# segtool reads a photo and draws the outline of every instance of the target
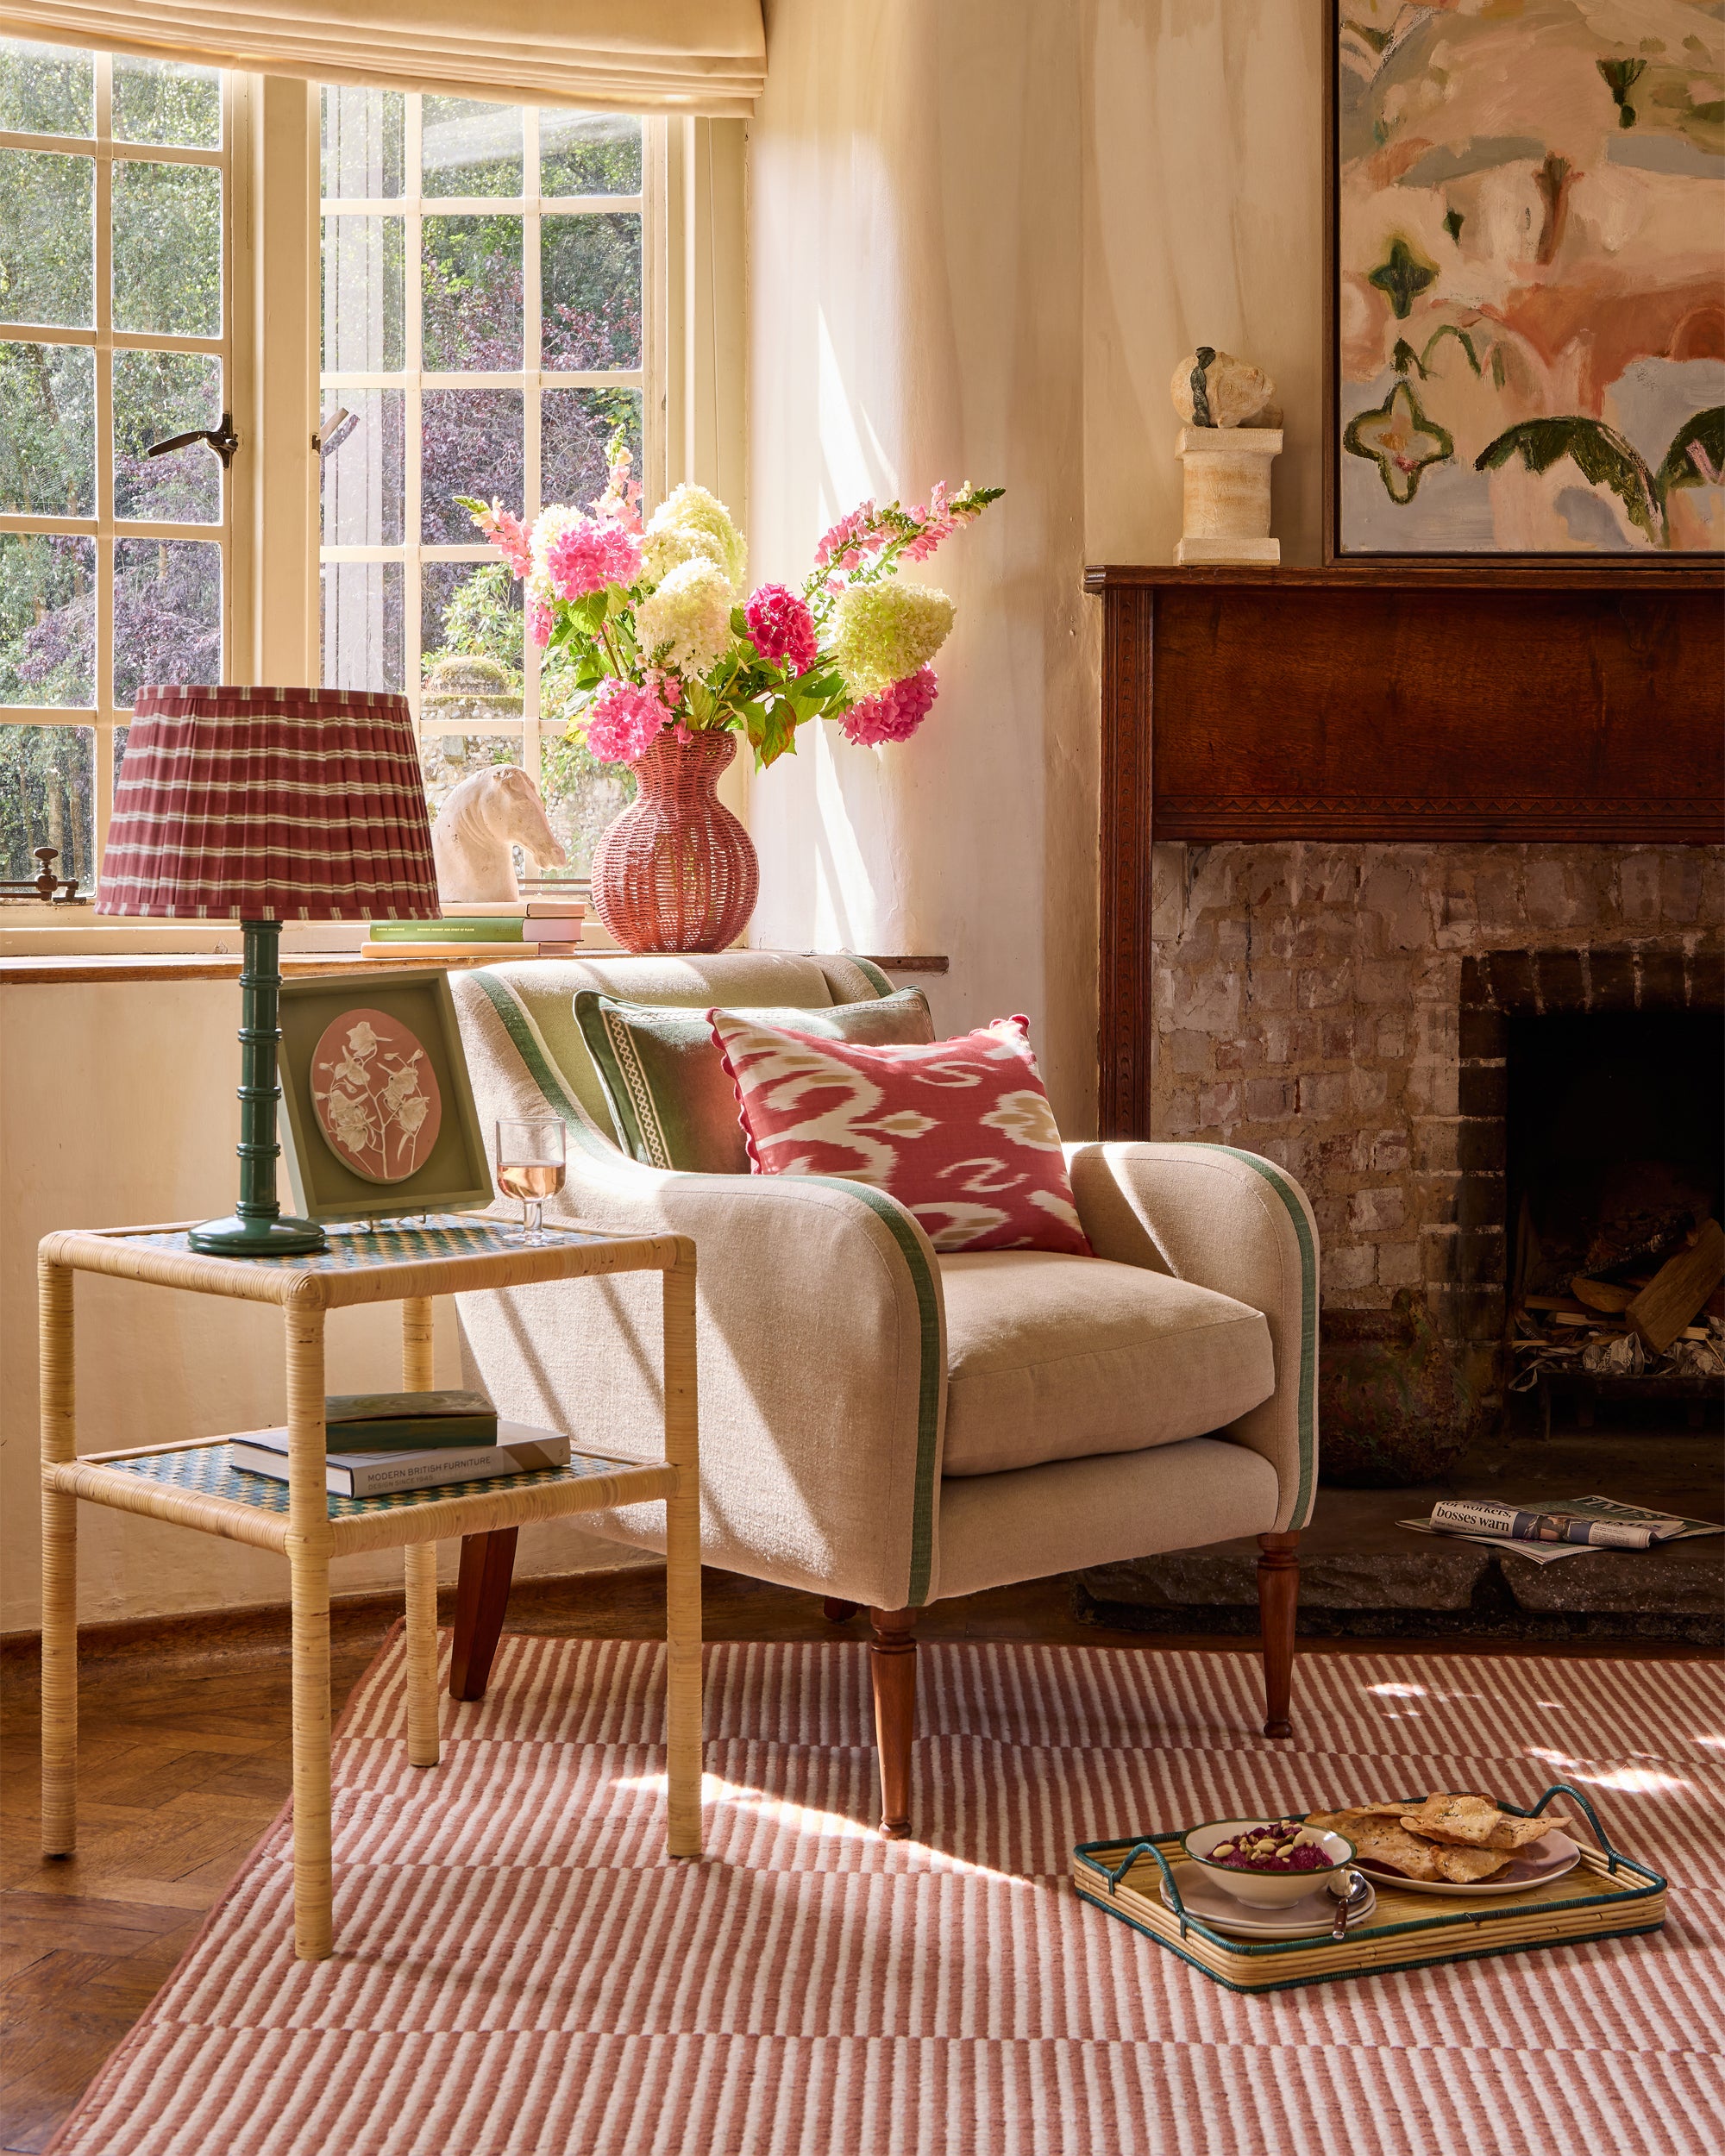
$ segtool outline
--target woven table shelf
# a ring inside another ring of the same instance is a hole
[[[210,1257],[191,1249],[187,1224],[51,1233],[39,1245],[42,1516],[42,1849],[49,1859],[76,1850],[78,1508],[80,1501],[242,1542],[285,1557],[289,1568],[292,1663],[294,1950],[302,1959],[323,1959],[333,1950],[329,1686],[329,1564],[337,1557],[398,1547],[403,1552],[407,1674],[405,1750],[413,1767],[435,1768],[440,1758],[436,1544],[565,1516],[662,1501],[667,1547],[667,1847],[674,1858],[700,1853],[700,1594],[694,1244],[679,1235],[621,1237],[558,1227],[528,1244],[511,1220],[448,1213],[389,1225],[330,1226],[327,1250],[269,1257]],[[402,1385],[408,1394],[434,1390],[433,1301],[436,1296],[534,1288],[643,1271],[662,1275],[662,1426],[646,1459],[575,1453],[567,1465],[355,1500],[329,1492],[324,1330],[330,1310],[393,1300],[401,1304]],[[287,1477],[260,1476],[235,1465],[233,1437],[213,1436],[78,1455],[76,1428],[73,1286],[78,1272],[278,1307],[284,1332]]]
[[[1474,1900],[1443,1900],[1396,1889],[1378,1871],[1371,1873],[1377,1906],[1339,1941],[1324,1934],[1281,1940],[1235,1937],[1214,1928],[1180,1906],[1180,1882],[1195,1869],[1181,1845],[1188,1828],[1155,1832],[1138,1839],[1081,1844],[1074,1851],[1070,1873],[1080,1897],[1143,1934],[1230,1990],[1251,1993],[1655,1931],[1665,1924],[1666,1882],[1661,1876],[1612,1848],[1585,1797],[1565,1783],[1546,1791],[1527,1817],[1559,1793],[1578,1803],[1603,1846],[1581,1848],[1579,1865],[1564,1877],[1532,1884],[1522,1892]]]

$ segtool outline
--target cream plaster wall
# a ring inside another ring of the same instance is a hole
[[[40,1624],[34,1288],[35,1245],[50,1229],[204,1218],[231,1210],[235,1174],[238,985],[198,982],[0,987],[0,1631],[34,1630]],[[79,1450],[87,1451],[279,1423],[285,1416],[280,1316],[267,1308],[79,1275],[75,1292]],[[267,1553],[160,1523],[85,1505],[79,1515],[79,1612],[85,1622],[285,1601],[285,1564]],[[334,1391],[399,1383],[398,1318],[393,1307],[334,1313],[329,1322],[328,1382]],[[524,1531],[517,1573],[556,1572],[630,1561],[630,1553],[563,1522]],[[399,1556],[382,1553],[337,1561],[331,1579],[336,1594],[399,1583]],[[452,1317],[440,1306],[439,1382],[461,1382]],[[453,1577],[456,1546],[447,1545],[443,1570]]]
[[[950,954],[943,1021],[955,1027],[1026,1010],[1060,1115],[1076,1131],[1094,1118],[1095,612],[1083,593],[1080,72],[1072,12],[1032,0],[784,0],[768,10],[768,85],[750,131],[751,577],[800,580],[820,530],[860,497],[921,498],[935,479],[1004,484],[1007,496],[922,570],[959,602],[958,626],[941,660],[942,699],[916,740],[894,750],[853,749],[828,727],[752,785],[750,817],[762,860],[762,899],[750,933],[756,942]]]
[[[749,131],[751,576],[798,580],[823,527],[863,494],[918,499],[937,477],[1004,483],[1007,496],[921,572],[960,603],[934,715],[910,745],[854,749],[829,728],[752,786],[750,816],[763,862],[755,941],[949,953],[945,1017],[955,1026],[1026,1009],[1062,1125],[1076,1136],[1094,1128],[1099,606],[1080,591],[1085,561],[1170,561],[1181,520],[1168,381],[1179,354],[1204,340],[1260,361],[1277,379],[1288,437],[1273,488],[1284,561],[1316,561],[1320,540],[1321,8],[1296,0],[768,0],[768,85]]]

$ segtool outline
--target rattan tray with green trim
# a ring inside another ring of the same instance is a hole
[[[1078,1844],[1070,1869],[1079,1896],[1138,1931],[1232,1990],[1251,1993],[1656,1931],[1665,1923],[1666,1882],[1659,1874],[1612,1848],[1588,1800],[1567,1783],[1549,1788],[1529,1811],[1502,1803],[1504,1811],[1533,1817],[1559,1794],[1574,1801],[1586,1816],[1601,1846],[1582,1848],[1579,1865],[1563,1877],[1531,1885],[1523,1892],[1475,1901],[1440,1899],[1396,1890],[1376,1873],[1377,1906],[1371,1917],[1338,1941],[1327,1935],[1266,1941],[1233,1937],[1212,1927],[1182,1908],[1180,1876],[1191,1865],[1181,1845],[1187,1828],[1157,1831],[1134,1839]]]

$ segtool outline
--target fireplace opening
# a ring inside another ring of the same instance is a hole
[[[1725,1395],[1725,1023],[1717,1011],[1511,1013],[1507,1026],[1507,1205],[1510,1390],[1534,1395],[1549,1428],[1554,1393],[1588,1427],[1600,1402],[1683,1410],[1697,1426]]]

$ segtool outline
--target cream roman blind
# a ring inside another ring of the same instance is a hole
[[[762,84],[765,51],[761,0],[0,0],[0,35],[325,81],[427,91],[508,102],[561,103],[641,112],[678,110],[714,116],[748,116]]]

